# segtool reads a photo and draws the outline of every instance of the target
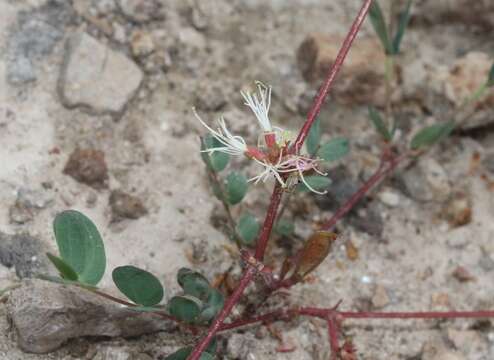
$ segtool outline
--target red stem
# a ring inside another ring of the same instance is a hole
[[[345,318],[354,319],[362,319],[360,318],[369,319],[446,319],[469,318],[494,318],[494,311],[452,311],[448,312],[339,312],[339,314]]]
[[[267,212],[256,247],[255,256],[256,260],[262,261],[265,253],[271,232],[278,210],[281,201],[283,190],[280,184],[276,182],[271,198],[269,206]]]
[[[169,320],[174,322],[178,325],[186,328],[194,334],[197,334],[197,328],[188,324],[184,323],[175,317],[164,312],[158,311],[152,311],[151,314],[159,316],[164,319]],[[97,295],[130,308],[134,308],[139,306],[135,304],[121,299],[95,289],[89,289],[82,287],[81,288],[88,290]],[[140,314],[137,311],[136,314]]]
[[[339,349],[338,332],[337,323],[336,325],[334,317],[333,315],[329,315],[327,319],[328,333],[329,340],[331,348],[331,359],[333,360],[337,360],[338,358]]]
[[[349,31],[325,82],[321,88],[310,110],[306,121],[302,127],[294,144],[295,153],[297,152],[303,144],[313,123],[320,111],[324,101],[330,89],[361,26],[373,0],[365,0],[363,5]],[[223,323],[235,305],[240,299],[245,289],[252,279],[255,273],[255,268],[249,267],[244,273],[239,285],[227,302],[222,310],[208,330],[207,335],[199,342],[187,360],[198,360],[201,354],[207,346],[217,331],[219,331]],[[276,184],[274,188],[270,203],[256,247],[255,256],[257,260],[262,261],[264,256],[283,192],[280,185]]]
[[[220,331],[224,331],[254,324],[260,322],[266,322],[271,321],[278,320],[284,316],[288,315],[290,312],[283,309],[254,317],[247,319],[240,319],[232,322],[228,324],[222,324]]]
[[[283,320],[288,321],[297,316],[303,316],[316,317],[322,319],[328,320],[328,316],[332,316],[334,324],[334,318],[338,316],[344,319],[443,319],[494,318],[494,311],[487,310],[475,311],[457,311],[435,312],[347,312],[324,308],[300,307],[301,308],[284,309],[280,309],[261,315],[247,319],[240,319],[228,324],[221,325],[220,331],[224,331],[255,324],[261,322],[278,321]]]
[[[333,216],[322,225],[320,229],[328,231],[332,229],[349,211],[353,209],[358,202],[377,184],[389,175],[402,161],[408,157],[408,153],[391,160],[385,164],[381,164],[378,170],[361,186],[359,190],[352,195],[343,206],[341,206]]]
[[[230,297],[225,304],[223,308],[210,327],[205,337],[196,345],[190,356],[186,359],[191,360],[199,360],[203,351],[204,351],[218,331],[221,330],[224,321],[228,316],[233,308],[239,301],[244,291],[254,276],[256,272],[255,268],[249,266],[244,273],[242,277],[238,286]]]
[[[295,153],[299,152],[308,134],[311,127],[319,114],[325,99],[327,96],[339,72],[357,34],[368,12],[372,2],[372,0],[365,0],[365,1],[351,27],[338,53],[336,58],[329,71],[325,81],[321,87],[307,116],[307,119],[299,133],[293,147]]]

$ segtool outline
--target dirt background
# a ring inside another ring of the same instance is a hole
[[[211,194],[200,157],[198,135],[205,132],[191,114],[193,105],[211,123],[223,113],[234,131],[254,142],[257,136],[254,118],[243,105],[239,91],[260,80],[273,86],[272,121],[295,131],[301,123],[316,86],[305,81],[297,62],[297,49],[311,31],[337,36],[345,34],[362,1],[274,0],[140,1],[150,7],[150,13],[126,13],[118,0],[0,0],[0,203],[0,289],[39,272],[51,272],[43,252],[56,250],[51,225],[56,212],[69,208],[81,210],[94,220],[105,239],[109,268],[130,263],[156,273],[166,286],[168,299],[177,290],[174,277],[179,266],[194,266],[213,278],[237,263],[224,232],[225,217],[219,203]],[[494,233],[493,156],[494,146],[489,135],[491,99],[483,102],[477,122],[427,155],[427,159],[408,169],[402,169],[339,227],[343,238],[309,283],[294,288],[289,302],[296,304],[331,306],[343,298],[342,309],[418,310],[494,309]],[[429,1],[414,3],[412,23],[398,61],[401,86],[393,95],[393,107],[399,122],[399,142],[424,124],[443,119],[455,106],[454,84],[465,87],[471,77],[448,78],[461,58],[473,51],[482,51],[492,64],[494,53],[492,38],[494,11],[488,1],[467,7],[465,1]],[[318,221],[330,215],[338,201],[373,171],[378,162],[378,140],[367,119],[367,103],[381,104],[376,87],[351,84],[354,73],[383,70],[371,26],[367,21],[356,42],[371,49],[340,80],[350,84],[327,102],[321,116],[325,137],[346,136],[351,140],[352,152],[343,162],[328,169],[335,182],[332,199],[296,195],[285,214],[297,224],[295,237],[277,240],[282,250],[273,250],[269,262],[297,248]],[[360,359],[494,359],[494,331],[489,321],[349,321],[344,331],[355,340]],[[151,359],[166,355],[191,338],[172,333],[160,333],[127,340],[99,338],[75,339],[59,350],[47,355],[25,354],[17,347],[4,305],[0,303],[0,359]],[[278,353],[279,342],[264,329],[255,328],[224,334],[220,342],[221,359],[328,359],[325,324],[302,319],[275,325],[295,351]],[[75,95],[64,89],[73,76],[83,80],[98,56],[82,64],[69,64],[76,58],[69,38],[82,32],[91,36],[122,65],[105,69],[106,75],[74,89]],[[63,172],[74,149],[93,149],[103,152],[107,169],[96,159],[97,174],[81,182]],[[272,183],[252,188],[242,206],[262,218]],[[110,194],[131,194],[124,209],[111,205]],[[115,293],[108,270],[100,286]],[[232,164],[253,175],[253,170],[244,161]],[[471,68],[477,68],[479,57],[466,61]],[[477,10],[482,16],[466,16]],[[466,213],[466,221],[457,220]]]

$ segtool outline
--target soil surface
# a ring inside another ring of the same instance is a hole
[[[192,114],[193,106],[210,125],[223,114],[232,130],[253,143],[257,142],[257,122],[242,101],[240,90],[252,89],[256,79],[273,86],[271,117],[277,125],[296,131],[302,123],[318,82],[307,83],[297,59],[298,48],[311,32],[325,33],[336,39],[345,34],[362,1],[276,0],[145,0],[0,0],[0,203],[0,290],[36,273],[54,273],[44,254],[57,251],[50,223],[58,212],[69,208],[83,211],[98,225],[105,242],[109,269],[130,263],[156,274],[165,286],[168,299],[179,289],[174,276],[182,266],[198,268],[212,280],[230,269],[234,279],[239,271],[235,245],[227,238],[225,212],[210,189],[199,151],[199,136],[206,131]],[[494,309],[494,185],[494,145],[490,132],[494,100],[491,96],[476,108],[480,113],[471,127],[466,126],[415,163],[400,169],[337,227],[341,233],[338,245],[306,283],[296,286],[284,303],[331,307],[342,299],[341,309],[396,311]],[[414,3],[412,22],[397,60],[397,79],[392,99],[393,112],[398,121],[398,143],[404,144],[417,129],[455,114],[457,89],[471,78],[457,70],[463,58],[473,69],[484,60],[493,62],[492,22],[474,23],[471,17],[448,16],[462,1],[449,1],[439,23],[431,23],[431,11],[443,12],[428,1]],[[325,105],[320,117],[325,140],[342,135],[350,140],[351,152],[343,161],[327,167],[334,186],[327,195],[293,194],[284,216],[295,224],[295,234],[284,238],[275,235],[267,263],[279,267],[279,259],[294,252],[320,221],[330,216],[339,202],[375,170],[379,162],[379,139],[366,115],[369,102],[381,107],[380,92],[365,84],[365,70],[381,72],[385,65],[365,49],[354,54],[354,72],[343,73],[340,80],[346,84]],[[365,321],[345,321],[344,333],[354,340],[360,359],[486,360],[494,358],[494,330],[490,321]],[[220,359],[328,359],[329,353],[325,323],[301,318],[274,324],[271,332],[261,326],[222,334],[219,344]],[[158,359],[195,340],[174,330],[129,339],[92,337],[71,340],[58,351],[42,355],[25,353],[19,349],[4,304],[0,303],[0,359],[106,359],[131,360]],[[246,209],[262,220],[273,181],[251,187],[246,199],[232,210],[236,218]],[[361,46],[378,43],[368,20],[356,41]],[[241,158],[228,165],[254,177],[258,168]],[[118,295],[108,270],[100,287]],[[357,87],[351,81],[358,71],[364,73]],[[284,345],[272,334],[282,332]],[[464,57],[473,52],[483,52],[482,56]],[[487,1],[484,10],[494,12]]]

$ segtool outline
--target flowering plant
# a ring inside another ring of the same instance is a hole
[[[295,306],[291,307],[281,306],[262,314],[255,313],[235,317],[227,322],[235,305],[239,302],[248,286],[256,279],[262,278],[264,285],[258,296],[265,301],[282,289],[286,290],[301,282],[325,260],[337,238],[333,228],[366,194],[407,160],[413,160],[426,153],[427,149],[450,134],[456,125],[453,121],[444,121],[423,128],[414,135],[406,146],[395,143],[395,129],[388,96],[385,117],[376,109],[370,108],[369,117],[382,141],[381,163],[372,176],[328,219],[308,237],[295,256],[284,259],[277,271],[264,263],[264,257],[271,234],[280,224],[280,204],[283,195],[295,187],[323,195],[330,182],[321,168],[324,162],[338,160],[348,152],[348,141],[337,137],[321,145],[320,127],[316,117],[366,16],[370,12],[372,23],[382,43],[387,58],[386,67],[394,61],[394,57],[400,50],[400,43],[409,20],[411,1],[400,16],[396,32],[392,37],[377,2],[365,0],[330,70],[298,135],[293,137],[284,129],[272,124],[269,114],[272,88],[258,82],[256,92],[241,92],[245,103],[254,114],[260,128],[257,144],[252,146],[242,137],[231,132],[224,119],[220,118],[216,129],[208,124],[194,111],[195,116],[209,132],[201,140],[201,153],[214,194],[223,204],[230,223],[230,237],[237,242],[242,271],[240,279],[227,295],[200,273],[191,269],[181,268],[176,277],[182,291],[171,297],[165,306],[160,304],[164,296],[164,289],[156,277],[144,270],[131,266],[117,267],[111,274],[118,289],[131,301],[119,299],[102,292],[96,286],[104,274],[106,261],[103,243],[98,231],[92,222],[81,213],[74,211],[63,212],[56,217],[54,224],[55,234],[61,257],[49,254],[49,258],[60,273],[60,277],[48,279],[81,287],[138,311],[145,311],[175,322],[195,335],[203,331],[203,336],[195,347],[185,347],[167,356],[165,360],[211,360],[216,352],[216,337],[219,332],[254,324],[288,320],[297,316],[305,316],[321,319],[327,324],[332,359],[356,360],[356,349],[351,339],[345,338],[342,345],[342,325],[345,319],[368,318],[405,319],[494,318],[494,311],[394,312],[339,311],[340,302],[330,308]],[[264,182],[274,177],[275,183],[262,227],[252,215],[244,214],[236,222],[229,207],[239,204],[246,194],[249,182]],[[230,156],[244,156],[260,167],[259,172],[248,179],[238,172],[232,172],[222,181],[219,174],[227,167]],[[474,101],[479,94],[494,87],[494,65],[485,83],[468,101]],[[307,139],[306,153],[300,153]],[[288,231],[286,225],[277,231]],[[392,74],[387,72],[388,83]]]

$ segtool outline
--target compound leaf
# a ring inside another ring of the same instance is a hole
[[[50,253],[46,253],[46,254],[48,258],[57,269],[59,272],[62,278],[68,280],[72,281],[76,281],[78,280],[78,276],[76,272],[72,268],[69,264],[68,264],[62,259]]]
[[[451,133],[455,126],[454,121],[449,121],[447,122],[428,126],[422,129],[412,138],[410,147],[414,150],[424,147],[433,145]]]
[[[133,266],[128,265],[115,268],[112,273],[112,277],[114,282],[117,287],[124,295],[135,303],[147,307],[153,306],[159,303],[163,298],[164,294],[164,290],[159,280],[152,274],[146,271]]]
[[[295,228],[294,223],[285,219],[281,219],[275,224],[274,229],[274,231],[280,235],[288,237],[289,236],[293,235]]]
[[[211,170],[215,172],[219,172],[226,168],[229,162],[230,157],[229,154],[219,151],[209,152],[204,150],[215,148],[223,147],[224,145],[213,136],[211,134],[207,134],[205,137],[201,138],[201,156],[204,162],[208,167]]]
[[[369,110],[369,117],[375,128],[378,133],[382,136],[385,141],[391,141],[392,137],[391,133],[390,132],[387,128],[379,112],[374,107],[370,106],[368,110]]]
[[[254,244],[256,239],[257,239],[260,228],[260,225],[258,221],[253,215],[249,213],[244,213],[240,218],[236,227],[236,230],[240,238],[242,243],[249,246]]]
[[[232,172],[227,176],[226,181],[226,198],[229,204],[233,205],[237,204],[242,201],[247,192],[248,186],[247,178],[244,175],[237,172]]]
[[[338,137],[334,138],[322,145],[317,153],[318,157],[326,161],[335,161],[340,159],[349,153],[349,142],[346,138]]]
[[[202,301],[197,298],[190,295],[184,295],[180,296],[176,296],[171,299],[168,304],[168,308],[171,315],[175,316],[178,319],[187,323],[193,323],[197,318],[200,315],[203,305]]]
[[[79,281],[90,285],[95,285],[100,281],[104,274],[106,266],[106,257],[103,242],[99,233],[93,222],[83,214],[74,210],[67,210],[57,215],[54,221],[53,227],[57,243],[62,260],[66,263],[77,273]]]
[[[187,360],[193,349],[193,348],[189,346],[189,347],[182,348],[172,354],[168,355],[164,360]],[[203,352],[199,360],[214,360],[214,356],[207,352]]]
[[[369,12],[369,16],[374,29],[378,36],[387,54],[392,54],[393,52],[392,44],[391,44],[385,20],[380,6],[377,0],[374,0],[370,8]]]
[[[208,321],[212,320],[223,307],[224,305],[224,297],[222,293],[218,290],[214,288],[211,288],[209,294],[206,304],[200,315],[200,319],[204,321]]]
[[[310,129],[309,133],[306,140],[306,145],[308,154],[312,156],[315,155],[319,147],[320,142],[321,138],[321,133],[320,122],[319,118],[317,118]]]
[[[319,175],[312,175],[310,176],[305,176],[305,182],[312,188],[318,191],[323,191],[327,189],[331,183],[331,179],[327,177]],[[297,188],[298,190],[304,192],[308,192],[312,190],[302,182],[298,184]]]
[[[409,23],[411,16],[411,11],[410,13],[412,2],[412,0],[409,0],[406,7],[404,11],[400,12],[398,20],[397,31],[393,40],[393,52],[394,54],[398,54],[400,50],[400,45],[406,29]]]

